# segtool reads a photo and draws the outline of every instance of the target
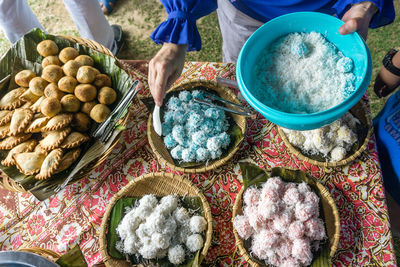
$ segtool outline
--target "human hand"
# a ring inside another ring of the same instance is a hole
[[[180,75],[182,71],[184,65],[187,45],[179,45],[171,43],[164,43],[162,47],[149,63],[148,81],[151,93],[157,106],[161,106],[164,98],[167,87],[171,85]]]
[[[372,2],[366,1],[364,2],[360,2],[356,4],[352,5],[352,6],[344,15],[342,19],[345,23],[339,29],[339,33],[343,35],[349,34],[357,31],[365,41],[367,39],[368,29],[371,20],[373,16],[378,10],[378,8]]]

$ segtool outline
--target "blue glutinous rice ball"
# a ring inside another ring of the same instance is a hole
[[[168,111],[164,113],[164,122],[169,123],[173,123],[174,121],[174,112],[172,111]]]
[[[170,110],[177,110],[181,108],[182,103],[178,97],[173,96],[173,97],[170,98],[167,105]]]
[[[208,151],[210,152],[210,156],[212,159],[216,159],[222,156],[222,151],[223,150],[219,149],[215,151]]]
[[[193,111],[200,114],[204,111],[201,110],[203,110],[201,105],[197,103],[191,101],[189,104],[190,104],[189,109]]]
[[[172,135],[175,141],[177,141],[179,143],[183,143],[186,137],[186,134],[184,129],[183,126],[179,125],[175,125],[172,130]]]
[[[341,57],[337,62],[337,68],[340,72],[347,73],[352,71],[353,67],[353,62],[351,58],[345,57]]]
[[[216,151],[220,149],[221,149],[222,143],[220,139],[220,138],[217,137],[219,136],[215,136],[210,138],[207,140],[207,148],[210,152],[212,151]]]
[[[229,146],[230,142],[230,137],[228,133],[224,132],[219,135],[218,136],[219,140],[220,138],[221,143],[221,147],[225,149],[226,148]]]
[[[178,144],[173,137],[172,134],[169,134],[164,137],[164,143],[167,148],[170,149],[174,147]]]
[[[184,148],[188,148],[190,143],[190,138],[189,140],[188,136],[185,136],[184,138],[178,141],[177,141],[179,145],[183,146]]]
[[[205,132],[203,131],[198,131],[194,133],[193,132],[192,139],[193,143],[194,143],[200,146],[206,146],[207,138],[207,136]]]
[[[205,116],[212,119],[217,120],[221,120],[225,119],[225,115],[224,111],[221,110],[217,108],[211,108],[213,107],[209,108],[205,111]]]
[[[183,102],[189,102],[192,98],[192,96],[190,92],[188,91],[183,91],[179,93],[179,99]]]
[[[187,117],[185,111],[181,110],[176,110],[174,113],[173,120],[174,118],[174,124],[182,124],[186,121]]]
[[[165,136],[170,135],[168,134],[172,133],[172,127],[173,127],[171,123],[163,122],[162,125],[162,135]]]
[[[214,120],[210,119],[211,118],[206,118],[205,120],[204,118],[203,124],[201,126],[201,130],[202,130],[208,133],[213,133],[214,131],[215,124]]]
[[[201,146],[198,146],[200,145],[193,143],[195,142],[189,142],[189,148],[192,152],[196,153],[197,151]]]
[[[199,114],[195,112],[191,111],[190,110],[189,115],[187,122],[188,127],[193,128],[197,128],[201,126],[203,122],[203,117]]]
[[[185,162],[191,162],[195,160],[196,158],[196,153],[194,152],[189,148],[186,148],[182,150],[182,160]]]
[[[201,147],[197,149],[196,154],[196,160],[200,162],[208,160],[210,157],[210,152],[205,148]]]
[[[196,90],[192,91],[192,96],[193,98],[204,99],[204,97],[203,93],[199,90]]]
[[[290,50],[292,55],[293,55],[300,58],[301,57],[305,57],[309,52],[309,50],[307,46],[303,41],[299,40],[297,41],[292,43]]]
[[[183,147],[179,145],[175,147],[171,150],[171,154],[172,158],[179,160],[183,159],[182,158],[182,153]]]
[[[228,124],[221,120],[216,120],[214,126],[214,133],[219,133],[224,132],[228,130]]]

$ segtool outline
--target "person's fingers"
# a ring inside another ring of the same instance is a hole
[[[158,64],[156,67],[156,73],[153,87],[154,89],[154,93],[153,97],[155,101],[156,105],[161,106],[166,88],[167,80],[169,75],[166,71],[165,66],[164,64]]]
[[[351,19],[347,21],[339,28],[339,33],[343,35],[349,34],[354,32],[358,30],[358,24],[356,19]]]

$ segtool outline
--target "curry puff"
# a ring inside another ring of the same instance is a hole
[[[72,132],[66,137],[60,145],[60,147],[65,148],[74,148],[79,146],[83,143],[89,140],[89,137],[86,135],[79,132]]]
[[[41,168],[43,162],[46,157],[46,155],[35,152],[26,152],[24,153],[14,154],[13,157],[15,161],[16,166],[20,172],[26,175],[32,175],[39,172]]]
[[[4,150],[8,150],[11,149],[17,145],[29,139],[32,135],[32,134],[21,133],[15,136],[10,136],[0,141],[0,149]]]
[[[46,125],[50,118],[49,117],[45,117],[40,113],[38,113],[34,115],[34,117],[28,126],[25,130],[26,133],[37,133],[41,132],[43,127]]]
[[[71,130],[70,128],[66,128],[64,129],[52,131],[45,133],[41,133],[46,137],[39,142],[42,147],[46,150],[51,150],[58,147],[60,145],[70,132]]]
[[[35,147],[37,143],[37,141],[33,139],[31,139],[16,146],[8,152],[7,157],[3,160],[1,162],[2,165],[6,166],[10,166],[15,164],[15,159],[14,161],[13,155],[26,152],[32,152]]]
[[[42,101],[47,97],[43,96],[39,98],[34,104],[29,107],[32,111],[36,112],[40,112],[41,110],[40,106]]]
[[[25,129],[28,125],[32,119],[34,114],[32,110],[28,109],[24,109],[20,108],[22,109],[16,109],[12,117],[10,124],[10,128],[9,135],[14,136],[20,133],[24,132]]]
[[[34,152],[35,152],[46,155],[47,156],[49,152],[43,148],[39,143],[38,145],[36,145],[33,151]]]
[[[61,159],[57,169],[55,172],[56,173],[62,172],[71,166],[73,162],[75,162],[78,158],[81,152],[81,150],[80,148],[76,148],[72,150],[63,155],[63,156]]]
[[[19,98],[25,102],[35,103],[40,97],[33,93],[31,89],[29,89],[25,91]]]
[[[10,128],[10,124],[5,124],[7,125],[0,126],[0,139],[5,138],[9,133]]]
[[[13,114],[14,112],[14,110],[10,111],[11,110],[1,110],[0,113],[0,126],[4,125],[10,122]]]
[[[25,102],[19,98],[26,90],[26,88],[20,87],[19,88],[12,90],[3,96],[0,100],[0,109],[5,110],[12,110],[20,106]]]
[[[39,174],[35,176],[36,179],[41,180],[49,178],[56,171],[61,160],[63,154],[62,149],[55,149],[48,154],[44,160],[41,166]]]
[[[64,128],[70,124],[73,118],[73,115],[68,113],[63,113],[55,116],[50,119],[47,124],[43,127],[41,131],[44,132],[50,131],[57,130]]]

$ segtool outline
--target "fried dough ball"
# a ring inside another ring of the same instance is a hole
[[[110,87],[111,87],[111,80],[109,76],[105,74],[97,74],[93,83],[96,87],[101,88],[105,86]]]
[[[54,97],[58,99],[59,100],[61,100],[62,97],[65,96],[65,93],[60,90],[59,89],[56,83],[51,83],[47,85],[44,91],[44,95],[47,97]]]
[[[66,112],[76,112],[80,109],[80,105],[81,103],[79,100],[75,95],[71,94],[67,94],[62,98],[60,102],[61,102],[62,110]]]
[[[83,103],[82,107],[81,108],[81,112],[86,113],[88,115],[90,115],[90,112],[94,106],[98,104],[96,101],[89,101],[91,102],[87,102]]]
[[[57,56],[48,56],[46,57],[42,60],[42,67],[44,68],[49,65],[59,65],[60,67],[61,63]]]
[[[87,114],[80,112],[76,113],[74,113],[72,122],[71,124],[74,129],[80,132],[87,132],[89,129],[91,125],[91,121],[90,117]]]
[[[78,69],[78,71],[76,77],[79,83],[91,83],[94,81],[97,74],[96,73],[95,68],[88,66],[83,66]]]
[[[101,104],[105,104],[107,105],[111,104],[115,101],[117,97],[117,93],[112,88],[108,87],[102,87],[99,92],[98,95],[98,100]]]
[[[58,82],[58,88],[62,91],[69,93],[73,93],[75,88],[76,87],[78,82],[77,81],[74,77],[68,76],[63,76]]]
[[[46,98],[41,102],[40,107],[42,114],[43,114],[48,117],[52,117],[58,114],[61,110],[61,106],[60,102],[57,98],[53,97],[50,97]]]
[[[68,62],[63,65],[63,67],[62,67],[65,74],[65,75],[69,76],[76,77],[78,70],[82,65],[81,63],[75,60],[69,60]]]
[[[107,118],[110,113],[110,110],[106,105],[102,104],[96,104],[98,105],[94,106],[90,112],[90,117],[95,121],[99,123],[103,122]]]
[[[43,40],[45,41],[41,41],[37,46],[37,50],[40,55],[44,57],[56,55],[58,53],[59,49],[57,45],[54,41],[50,40]]]
[[[91,101],[95,99],[97,94],[97,90],[93,85],[89,84],[78,84],[80,85],[76,86],[74,93],[77,98],[81,101],[83,102],[87,102]]]
[[[16,84],[22,87],[27,87],[29,86],[29,82],[35,77],[36,77],[36,75],[33,71],[29,70],[23,70],[19,72],[15,75],[15,80]]]
[[[53,82],[56,83],[64,76],[63,71],[61,67],[57,65],[49,65],[45,67],[42,72],[42,78],[51,83]]]
[[[37,95],[38,96],[42,96],[46,87],[49,83],[47,81],[40,77],[34,77],[29,83],[29,87],[33,94]]]
[[[59,58],[61,62],[65,64],[66,63],[70,60],[72,60],[79,56],[79,53],[75,48],[71,47],[65,47],[67,48],[62,49],[59,54]]]
[[[90,56],[86,55],[79,55],[79,56],[75,58],[75,61],[79,62],[82,66],[92,66],[94,65],[94,61]]]

